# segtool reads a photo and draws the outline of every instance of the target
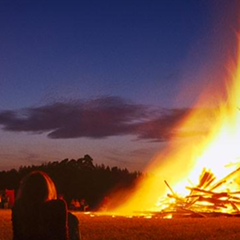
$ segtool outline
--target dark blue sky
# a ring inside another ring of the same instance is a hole
[[[188,108],[192,106],[202,88],[211,80],[221,76],[225,63],[231,55],[235,43],[234,39],[238,24],[237,16],[240,2],[236,0],[198,0],[122,1],[14,1],[2,0],[0,4],[0,123],[2,128],[0,143],[0,159],[3,159],[0,169],[18,166],[22,164],[36,164],[47,161],[81,157],[85,154],[91,155],[96,162],[134,169],[143,169],[150,160],[163,146],[171,134],[171,129]]]

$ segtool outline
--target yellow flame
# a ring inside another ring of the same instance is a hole
[[[190,191],[185,187],[190,185],[195,186],[199,183],[199,177],[204,169],[209,169],[215,175],[217,179],[221,179],[240,166],[238,163],[240,158],[240,96],[240,57],[238,54],[236,64],[231,66],[228,77],[225,79],[226,87],[224,94],[220,95],[219,99],[214,99],[215,105],[208,107],[201,107],[207,105],[204,95],[199,101],[194,110],[190,112],[186,118],[182,120],[175,137],[170,142],[168,146],[162,153],[158,155],[154,162],[148,167],[147,172],[150,173],[148,177],[143,179],[139,184],[136,191],[132,192],[128,199],[124,203],[119,205],[114,211],[123,214],[129,214],[133,212],[148,211],[158,211],[166,207],[171,199],[166,203],[164,200],[167,194],[172,194],[177,193],[185,196]],[[222,186],[224,190],[235,191],[240,190],[240,186],[237,182]],[[216,84],[215,91],[218,91]],[[186,135],[191,135],[191,137],[186,137]],[[170,214],[165,217],[171,217]],[[210,203],[206,202],[207,206]]]

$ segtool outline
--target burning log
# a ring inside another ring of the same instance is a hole
[[[226,191],[222,191],[218,192],[217,189],[234,180],[240,175],[240,167],[224,178],[219,181],[220,182],[215,183],[216,178],[214,174],[208,170],[204,169],[200,177],[199,184],[195,187],[186,187],[190,192],[190,194],[184,197],[179,196],[171,187],[166,180],[164,181],[172,194],[167,194],[167,197],[173,200],[168,203],[168,207],[163,210],[164,213],[187,214],[198,215],[206,218],[206,214],[227,214],[232,215],[240,213],[240,191],[230,192],[226,187]]]
[[[176,195],[172,188],[170,186],[167,182],[168,181],[164,180],[165,183],[169,189],[172,193],[174,195]]]
[[[212,172],[211,174],[211,172],[204,169],[202,174],[200,178],[200,182],[198,186],[200,188],[204,188],[206,189],[216,178]]]
[[[187,198],[192,197],[198,197],[204,195],[208,195],[212,197],[213,198],[226,198],[235,200],[239,200],[239,204],[240,202],[240,197],[235,196],[236,194],[240,195],[240,192],[215,192],[207,190],[197,188],[193,188],[187,187],[187,189],[189,189],[193,191],[201,193],[202,194],[198,194],[194,195],[192,194],[188,196],[187,197]]]
[[[240,168],[239,168],[237,169],[231,173],[221,180],[210,189],[212,190],[217,189],[217,188],[230,181],[234,179],[236,179],[234,178],[240,176]]]

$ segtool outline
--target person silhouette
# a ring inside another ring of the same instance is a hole
[[[45,172],[39,171],[33,171],[22,179],[17,193],[16,200],[12,209],[12,218],[13,240],[74,240],[80,240],[79,222],[76,216],[68,211],[66,202],[62,199],[57,199],[57,191],[54,182]]]

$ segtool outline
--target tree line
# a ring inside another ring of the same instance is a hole
[[[111,191],[116,190],[125,189],[123,190],[133,188],[142,173],[137,171],[129,172],[126,168],[122,169],[117,167],[110,167],[103,164],[99,165],[93,163],[93,159],[88,155],[85,156],[76,160],[74,159],[66,159],[59,161],[50,162],[39,165],[25,166],[21,166],[18,170],[14,169],[7,171],[0,171],[0,190],[11,189],[17,191],[20,182],[23,177],[32,171],[37,170],[44,171],[52,178],[55,183],[59,193],[67,202],[69,205],[72,199],[85,199],[88,203],[91,210],[96,209],[103,200]]]

